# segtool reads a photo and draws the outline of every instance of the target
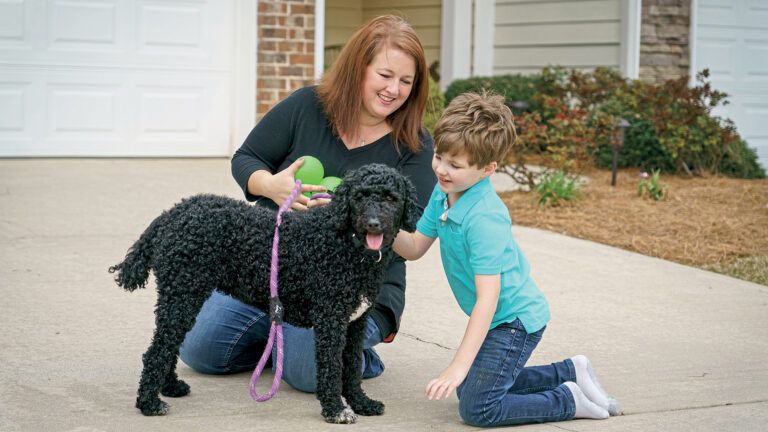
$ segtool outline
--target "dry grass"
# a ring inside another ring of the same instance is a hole
[[[606,244],[688,265],[700,267],[768,285],[768,180],[740,180],[714,176],[691,178],[661,176],[661,182],[667,185],[667,196],[661,201],[640,198],[637,193],[638,170],[623,170],[619,172],[617,186],[610,187],[610,171],[592,170],[586,174],[588,181],[582,188],[583,198],[555,207],[540,208],[531,204],[532,194],[523,192],[508,192],[501,195],[508,206],[515,224],[540,228]]]

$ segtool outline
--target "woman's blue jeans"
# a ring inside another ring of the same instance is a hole
[[[268,314],[258,308],[241,302],[215,290],[212,295],[204,304],[193,327],[187,334],[180,350],[180,358],[186,364],[199,372],[207,374],[227,374],[253,370],[261,356],[267,341],[271,324]],[[284,348],[283,380],[296,389],[306,392],[316,392],[315,338],[313,329],[299,328],[283,322]],[[381,375],[385,369],[380,358],[372,347],[383,340],[378,327],[369,316],[365,336],[363,358],[363,378],[371,378]]]
[[[459,413],[464,422],[476,426],[498,426],[528,423],[558,421],[572,419],[575,413],[575,402],[569,388],[562,383],[569,381],[576,381],[574,365],[570,359],[544,366],[524,367],[531,354],[541,339],[544,329],[528,334],[519,320],[501,325],[489,331],[475,359],[465,380],[457,389],[459,400]]]

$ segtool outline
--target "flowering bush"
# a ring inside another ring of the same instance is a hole
[[[533,189],[542,170],[529,168],[529,163],[545,165],[545,171],[558,170],[575,176],[587,163],[610,166],[615,126],[619,118],[625,118],[631,125],[626,129],[624,142],[619,151],[619,166],[693,175],[711,172],[742,178],[765,178],[765,170],[758,164],[756,153],[740,138],[732,121],[712,115],[712,109],[727,103],[726,94],[713,89],[708,81],[709,73],[706,69],[697,75],[697,85],[690,86],[686,77],[657,84],[625,79],[614,69],[598,68],[591,72],[569,71],[563,68],[544,68],[542,73],[530,76],[508,75],[453,81],[446,93],[446,100],[464,91],[476,91],[485,88],[506,96],[508,105],[515,105],[515,101],[524,101],[527,108],[515,107],[519,137],[512,152],[498,169],[511,176],[514,181]]]

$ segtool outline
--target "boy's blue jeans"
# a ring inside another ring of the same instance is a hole
[[[241,302],[218,291],[214,291],[210,298],[205,302],[192,329],[188,332],[180,349],[180,359],[190,367],[202,373],[211,374],[227,374],[253,370],[261,356],[267,341],[271,324],[268,314],[258,308]],[[316,374],[314,330],[296,327],[283,322],[284,348],[283,380],[296,389],[307,392],[316,392]],[[379,328],[369,316],[365,336],[363,358],[363,378],[371,378],[381,375],[385,369],[380,358],[372,347],[382,341]]]
[[[557,421],[572,419],[575,413],[575,402],[569,389],[562,384],[567,381],[576,381],[574,365],[570,359],[544,366],[524,366],[542,337],[544,329],[528,334],[519,320],[500,325],[489,331],[475,359],[465,380],[457,389],[459,400],[459,413],[464,422],[476,426],[500,426],[527,423]]]

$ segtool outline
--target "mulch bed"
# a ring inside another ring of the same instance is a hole
[[[638,197],[639,170],[620,170],[616,187],[610,187],[610,171],[594,169],[586,173],[587,180],[581,189],[583,197],[555,207],[542,208],[532,204],[533,194],[525,192],[506,192],[501,196],[509,208],[514,224],[540,228],[579,238],[586,239],[685,264],[719,271],[746,257],[768,257],[768,180],[740,180],[716,176],[698,177],[694,178],[662,175],[661,182],[667,185],[665,198],[659,201]]]

